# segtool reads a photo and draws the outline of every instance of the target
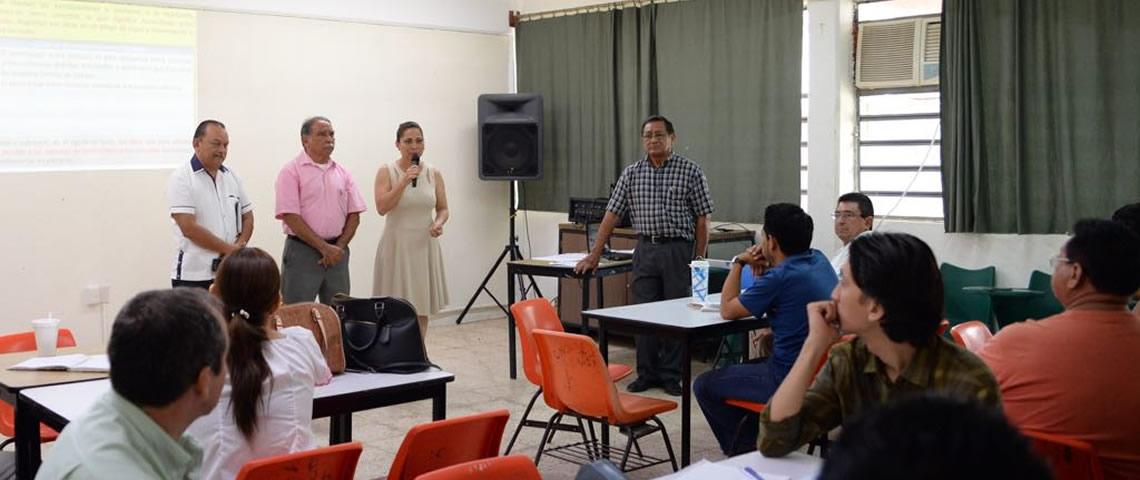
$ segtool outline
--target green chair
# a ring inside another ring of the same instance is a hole
[[[716,368],[741,363],[748,354],[747,333],[738,333],[722,337],[711,360],[712,368]],[[730,269],[718,267],[711,267],[709,273],[709,294],[721,293]],[[754,282],[750,267],[745,266],[742,272],[741,285],[741,290],[747,289]]]
[[[976,270],[966,269],[947,263],[942,263],[940,269],[944,286],[944,316],[950,323],[950,327],[972,320],[979,320],[989,324],[992,317],[991,299],[986,295],[978,295],[968,294],[963,291],[963,287],[979,286],[986,287],[993,287],[995,283],[995,277],[996,267],[990,266]]]
[[[995,302],[993,306],[997,325],[999,329],[1011,324],[1029,319],[1042,319],[1062,312],[1064,308],[1053,293],[1051,285],[1051,275],[1036,270],[1031,273],[1028,288],[1032,290],[1041,291],[1043,295],[1030,298],[1009,299],[1005,301]]]
[[[712,294],[721,293],[725,281],[729,272],[729,268],[714,267],[710,267],[709,271],[708,286],[708,294]]]
[[[1040,300],[1042,310],[1050,312],[1046,316],[1054,315],[1063,311],[1064,307],[1055,296],[1051,284],[1052,275],[1036,270],[1031,273],[1028,289],[1043,291],[1044,295]]]

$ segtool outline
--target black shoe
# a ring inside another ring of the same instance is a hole
[[[675,396],[681,396],[683,392],[680,382],[676,381],[672,381],[662,384],[662,388],[668,395]]]
[[[657,382],[643,378],[638,378],[627,386],[627,391],[634,393],[642,392],[647,390],[655,386],[657,386]]]

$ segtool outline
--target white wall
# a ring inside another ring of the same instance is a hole
[[[372,206],[374,174],[381,163],[395,160],[394,133],[399,122],[413,118],[424,125],[427,151],[423,159],[438,166],[446,177],[452,212],[442,242],[453,306],[462,307],[500,250],[506,233],[507,184],[477,180],[476,97],[482,93],[508,91],[509,36],[308,19],[298,17],[205,11],[199,14],[198,117],[225,121],[232,142],[227,164],[240,174],[253,201],[256,223],[252,243],[279,258],[283,243],[279,222],[273,219],[273,181],[281,165],[300,152],[299,125],[305,117],[318,114],[332,118],[339,142],[333,156],[353,174],[370,206],[352,246],[351,268],[354,295],[371,295],[373,256],[384,223]],[[101,340],[100,321],[109,323],[122,304],[140,290],[169,287],[169,267],[174,247],[164,188],[170,170],[142,170],[0,174],[0,204],[7,234],[0,237],[0,263],[7,265],[0,294],[5,313],[0,321],[0,333],[28,329],[27,321],[52,312],[85,343]],[[81,290],[92,283],[110,285],[110,301],[104,311],[81,303]],[[505,283],[501,274],[493,287],[502,292]],[[453,13],[457,24],[465,13],[461,8]],[[478,305],[491,304],[484,295]],[[192,132],[185,132],[188,146]]]
[[[521,13],[525,14],[545,12],[594,5],[615,3],[612,1],[586,0],[522,0]]]
[[[145,0],[111,0],[115,3],[176,7],[208,11],[297,17],[304,18],[461,31],[468,32],[504,34],[508,32],[508,10],[520,10],[522,0],[419,0],[413,1],[385,0]]]

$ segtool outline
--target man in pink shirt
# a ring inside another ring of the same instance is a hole
[[[336,293],[350,293],[350,283],[348,266],[349,256],[348,244],[354,236],[360,220],[360,213],[366,211],[366,205],[349,172],[330,158],[335,146],[334,130],[329,119],[319,116],[306,119],[301,128],[302,152],[293,160],[284,165],[276,180],[276,218],[282,220],[286,239],[282,264],[282,294],[284,303],[309,302],[319,295],[320,302],[328,304]]]
[[[1106,220],[1081,220],[1073,228],[1074,234],[1051,260],[1053,269],[1052,290],[1065,308],[1065,312],[1037,321],[1031,320],[1007,326],[981,349],[980,355],[992,370],[1000,385],[1004,411],[1012,424],[1024,430],[1057,434],[1085,441],[1095,448],[1102,464],[1105,479],[1138,479],[1140,474],[1140,382],[1136,381],[1135,367],[1140,364],[1140,321],[1124,308],[1129,297],[1140,285],[1140,241],[1124,225]]]

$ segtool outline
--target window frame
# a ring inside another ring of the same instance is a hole
[[[864,166],[862,160],[862,147],[883,146],[887,147],[898,146],[931,146],[932,140],[863,140],[861,131],[864,121],[917,120],[941,120],[941,111],[920,113],[874,114],[866,115],[862,113],[862,99],[867,96],[898,94],[940,93],[938,85],[874,89],[855,89],[855,103],[856,120],[854,129],[855,135],[855,150],[854,154],[855,174],[854,182],[855,190],[870,196],[898,198],[938,198],[944,202],[941,184],[937,192],[908,192],[903,196],[904,185],[895,190],[862,190],[862,172],[912,172],[916,175],[920,172],[937,172],[941,181],[941,165],[909,166]],[[944,222],[944,208],[934,216],[890,215],[890,219],[923,222]],[[935,138],[933,148],[941,150],[941,138]],[[886,215],[888,209],[884,209],[880,212],[877,207],[876,215]]]

